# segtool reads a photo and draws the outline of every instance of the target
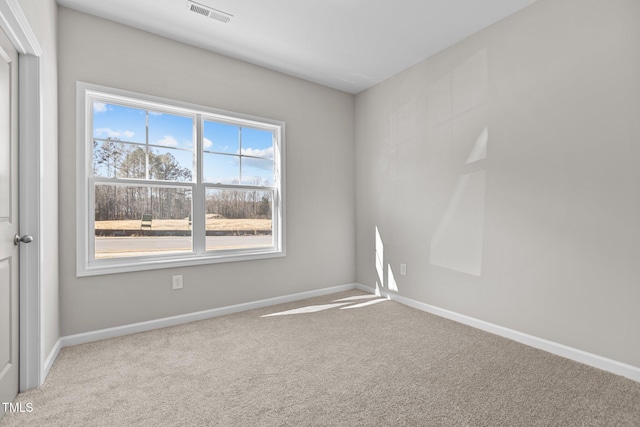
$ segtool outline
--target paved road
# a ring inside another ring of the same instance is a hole
[[[114,254],[122,252],[127,252],[130,256],[137,252],[180,251],[189,251],[191,248],[191,237],[186,236],[166,237],[95,237],[96,253],[100,258],[100,254]],[[207,248],[212,249],[220,248],[257,247],[270,246],[272,243],[272,235],[258,235],[256,236],[207,236]]]

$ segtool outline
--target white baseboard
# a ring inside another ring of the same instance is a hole
[[[535,348],[603,370],[640,382],[640,368],[564,345],[477,319],[417,301],[391,293],[360,284],[355,284],[356,288],[365,292],[373,293],[416,309],[455,321],[487,332],[492,333]]]
[[[385,297],[407,306],[461,323],[563,357],[619,375],[640,382],[640,368],[537,337],[414,300],[357,283],[349,284],[277,297],[241,304],[170,317],[66,336],[60,338],[45,361],[42,379],[46,377],[61,348],[125,335],[157,329],[264,307],[355,289]]]
[[[58,339],[49,354],[45,360],[43,368],[42,375],[41,373],[42,384],[48,375],[50,370],[62,347],[62,340]]]
[[[66,347],[100,340],[167,327],[178,325],[244,311],[320,296],[345,291],[356,289],[356,284],[347,284],[338,286],[293,294],[224,307],[180,315],[148,321],[77,334],[65,336],[61,338],[61,347]]]

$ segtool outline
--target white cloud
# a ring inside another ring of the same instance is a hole
[[[258,157],[269,158],[273,158],[273,147],[268,147],[270,148],[263,149],[243,148],[242,150],[242,154],[244,155]]]
[[[211,140],[205,137],[203,141],[204,143],[204,149],[206,149],[210,148],[213,144]]]
[[[161,116],[164,114],[162,113],[153,111],[149,111],[149,114],[152,116]]]
[[[273,146],[265,149],[258,149],[250,148],[242,149],[242,154],[246,156],[253,156],[251,157],[243,157],[243,167],[249,168],[253,168],[273,172],[273,162],[269,160],[273,159]],[[260,158],[253,158],[258,157]]]
[[[174,147],[178,146],[178,142],[175,138],[170,135],[165,135],[164,138],[156,142],[157,145],[160,145],[168,147]]]
[[[124,131],[118,130],[113,130],[109,128],[96,128],[95,132],[97,136],[105,136],[111,138],[121,138],[123,137],[128,139],[132,138],[135,134],[133,131],[125,130]]]
[[[93,105],[93,109],[94,113],[99,113],[107,111],[107,108],[105,103],[98,102],[94,102]]]

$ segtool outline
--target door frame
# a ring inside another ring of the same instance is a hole
[[[27,245],[20,245],[20,317],[20,356],[19,389],[22,391],[40,386],[44,380],[45,375],[41,344],[41,259],[41,177],[42,121],[41,108],[41,64],[42,48],[17,0],[0,0],[0,25],[11,41],[19,55],[19,212],[20,234],[31,234],[35,240]]]

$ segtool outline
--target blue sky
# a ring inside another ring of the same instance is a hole
[[[250,184],[273,185],[273,145],[271,132],[261,130],[205,120],[203,134],[204,155],[203,160],[203,173],[205,182],[227,184]],[[172,114],[149,111],[149,144],[160,146],[152,148],[159,153],[170,153],[177,159],[181,166],[193,170],[194,156],[193,149],[195,137],[191,118]],[[93,133],[96,138],[117,138],[122,141],[142,144],[146,142],[146,110],[105,103],[93,102]],[[239,157],[240,152],[247,156],[262,157],[258,158]]]

